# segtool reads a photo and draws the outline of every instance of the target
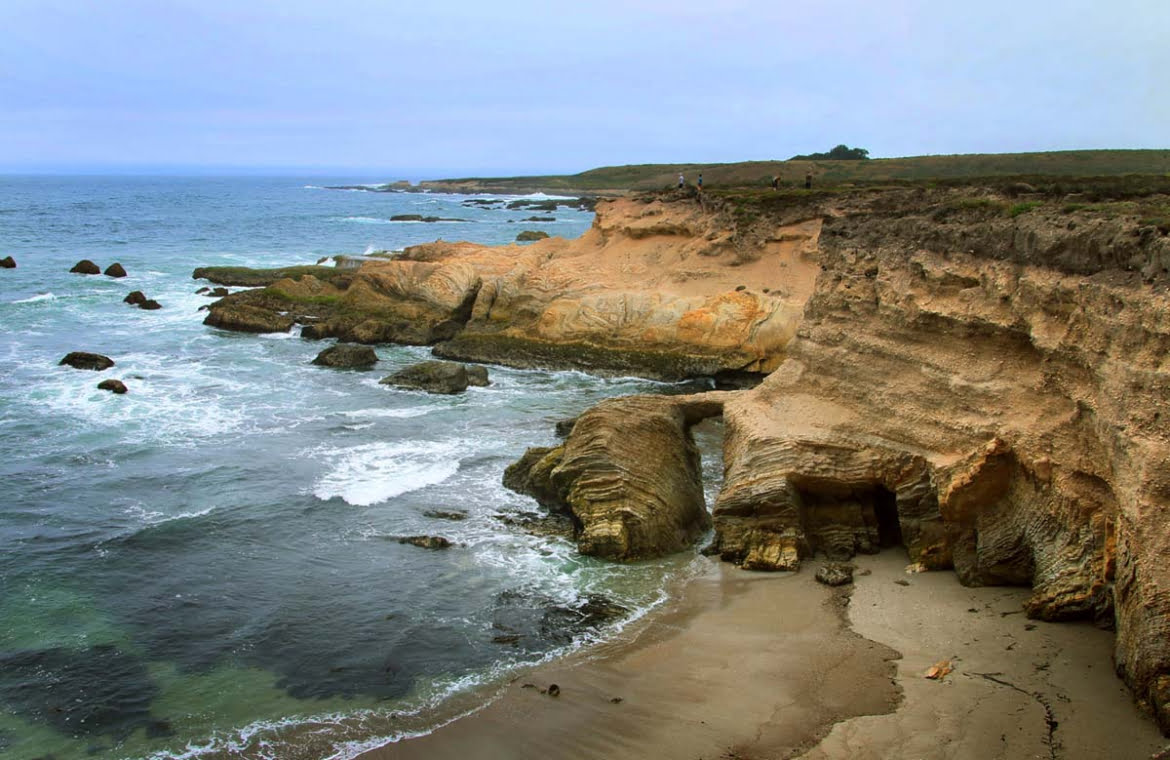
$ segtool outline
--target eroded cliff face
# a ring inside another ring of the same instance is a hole
[[[1125,218],[1097,225],[1066,225],[1058,213],[1013,221],[1005,215],[936,218],[940,207],[905,198],[895,213],[875,205],[828,206],[818,253],[822,270],[784,362],[760,386],[726,403],[725,483],[714,509],[717,548],[726,559],[757,569],[793,569],[814,551],[838,558],[900,542],[925,569],[954,569],[965,584],[1028,584],[1033,590],[1027,614],[1049,620],[1088,618],[1117,628],[1117,670],[1157,715],[1164,731],[1170,728],[1170,411],[1170,301],[1164,287],[1167,238]]]
[[[805,216],[757,227],[750,235],[737,234],[729,223],[695,197],[680,197],[675,201],[622,199],[599,204],[594,227],[578,240],[547,239],[528,246],[488,247],[465,243],[438,242],[409,248],[396,260],[368,262],[342,283],[324,283],[310,276],[283,280],[261,290],[235,294],[213,305],[206,323],[232,329],[287,329],[290,322],[258,320],[256,310],[282,313],[309,326],[306,335],[372,343],[388,341],[436,345],[437,356],[520,366],[536,366],[633,373],[668,379],[741,372],[766,373],[779,365],[816,278],[815,247],[821,221],[814,208]]]

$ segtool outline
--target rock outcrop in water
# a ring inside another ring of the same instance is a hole
[[[511,489],[534,496],[544,507],[569,515],[573,522],[580,552],[622,561],[658,556],[690,546],[711,525],[703,495],[698,452],[690,433],[690,427],[703,419],[719,415],[728,394],[712,393],[699,396],[634,396],[605,401],[580,416],[564,444],[550,449],[531,449],[505,473],[504,484]]]
[[[85,352],[71,352],[60,360],[59,366],[70,366],[74,368],[87,370],[102,371],[115,365],[114,361],[108,357],[100,354]]]
[[[87,259],[83,259],[78,262],[70,269],[70,273],[75,273],[89,275],[96,275],[101,274],[100,268],[93,262]]]
[[[16,268],[16,262],[12,256],[7,256],[0,260],[0,268],[4,268],[9,269]]]
[[[729,373],[765,373],[779,364],[818,272],[809,246],[819,212],[808,209],[746,235],[729,230],[728,213],[706,210],[698,203],[624,199],[600,204],[593,228],[577,241],[552,238],[524,246],[489,247],[467,243],[438,242],[409,248],[395,259],[365,262],[359,269],[326,281],[317,273],[305,272],[274,281],[262,290],[234,294],[213,305],[206,324],[242,330],[255,321],[226,317],[244,307],[288,315],[307,324],[306,337],[332,337],[359,343],[437,344],[434,352],[443,358],[527,367],[572,368],[673,379]],[[230,279],[208,269],[195,271],[216,281],[254,281],[237,272]]]
[[[373,367],[379,359],[373,349],[367,346],[361,346],[350,344],[338,344],[321,351],[311,362],[316,365],[338,368],[351,368],[368,369]]]
[[[487,372],[486,368],[444,361],[427,361],[410,366],[382,379],[379,383],[406,389],[419,390],[431,393],[451,395],[464,392],[469,386],[488,386]]]
[[[113,278],[122,278],[127,276],[127,273],[122,264],[115,262],[106,268],[104,272],[105,275]]]

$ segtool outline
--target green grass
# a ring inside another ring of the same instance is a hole
[[[934,182],[968,184],[976,180],[1007,178],[1025,182],[1030,178],[1046,187],[1051,194],[1069,194],[1085,183],[1084,178],[1119,178],[1129,174],[1147,177],[1150,184],[1170,185],[1170,150],[1088,150],[1033,153],[926,156],[898,158],[877,158],[861,161],[752,161],[718,164],[649,164],[601,167],[576,174],[502,178],[469,178],[428,182],[424,186],[440,189],[467,183],[500,192],[541,189],[583,193],[658,190],[675,187],[680,171],[692,185],[701,171],[706,189],[733,186],[768,188],[773,175],[781,177],[782,189],[802,188],[805,174],[812,172],[814,189],[825,185]],[[1120,179],[1119,184],[1133,186],[1133,178]],[[1069,178],[1062,183],[1054,183],[1052,178]],[[1064,185],[1055,192],[1052,184]]]
[[[1043,204],[1038,201],[1028,201],[1026,202],[1018,203],[1011,206],[1008,210],[1008,215],[1013,218],[1033,210],[1042,206]]]

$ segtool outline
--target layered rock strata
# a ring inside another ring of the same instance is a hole
[[[673,379],[741,372],[765,374],[780,363],[818,272],[811,256],[820,222],[795,215],[743,235],[727,228],[731,222],[691,198],[685,203],[624,199],[600,204],[594,227],[578,240],[547,239],[525,246],[488,247],[467,243],[435,243],[411,247],[392,260],[366,261],[359,269],[325,279],[321,270],[292,272],[261,289],[233,294],[213,304],[205,323],[231,330],[285,330],[297,321],[305,325],[302,336],[368,343],[438,344],[434,353],[445,358],[528,367],[575,368]],[[260,282],[262,278],[235,271],[195,270],[219,283]]]
[[[703,495],[699,455],[689,428],[703,419],[721,414],[723,403],[734,394],[716,392],[691,396],[634,396],[605,401],[578,417],[564,444],[551,448],[533,448],[506,472],[504,482],[511,489],[534,496],[545,508],[568,515],[573,520],[576,543],[582,553],[620,560],[631,560],[664,555],[689,546],[711,526]]]
[[[1143,236],[1134,220],[1058,225],[1044,215],[1012,223],[1005,215],[961,221],[909,202],[897,208],[828,209],[819,247],[821,272],[785,361],[760,385],[725,404],[725,483],[714,509],[717,548],[724,558],[758,569],[792,569],[816,551],[840,559],[887,544],[903,544],[922,569],[953,568],[966,584],[1022,584],[1034,589],[1026,613],[1046,620],[1089,619],[1117,628],[1117,670],[1153,710],[1164,730],[1170,729],[1170,493],[1170,353],[1170,299],[1166,291],[1167,237]]]

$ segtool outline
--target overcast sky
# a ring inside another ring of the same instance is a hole
[[[573,171],[613,164],[781,159],[843,143],[868,148],[874,157],[1093,148],[1168,148],[1170,139],[1170,0],[987,0],[961,3],[944,0],[588,0],[580,2],[474,0],[0,0],[0,169],[112,166],[229,166],[394,169],[418,173]]]

